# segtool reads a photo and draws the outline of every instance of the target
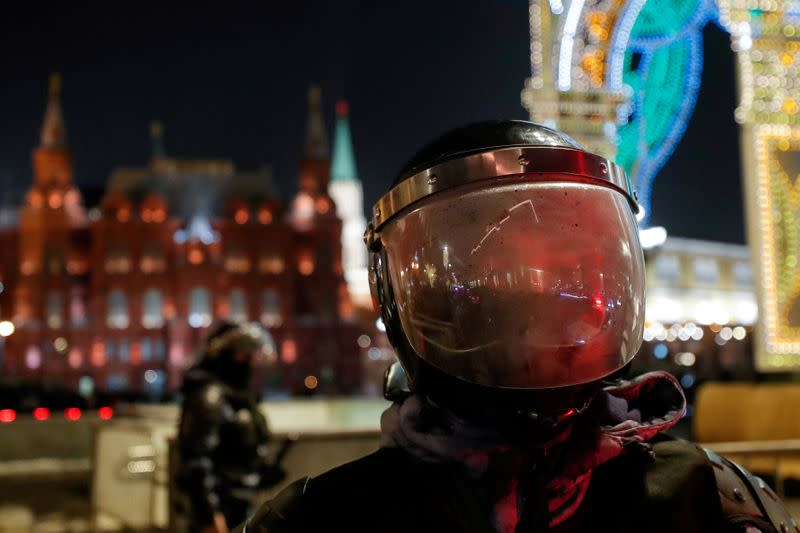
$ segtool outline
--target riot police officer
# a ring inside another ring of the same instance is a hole
[[[588,152],[564,134],[530,122],[502,121],[475,124],[448,132],[416,153],[374,208],[365,239],[371,254],[370,279],[374,299],[400,362],[388,371],[385,393],[395,403],[383,414],[381,447],[376,453],[323,474],[294,483],[242,525],[245,532],[366,531],[380,532],[451,531],[519,533],[538,531],[796,531],[796,525],[768,486],[739,467],[695,445],[663,434],[686,412],[683,392],[671,374],[656,372],[626,380],[623,372],[641,346],[645,303],[645,273],[635,214],[639,209],[625,172],[613,162]]]
[[[191,530],[218,533],[226,532],[246,517],[259,489],[273,485],[283,477],[280,468],[269,462],[267,446],[270,438],[267,422],[258,407],[257,397],[248,390],[255,358],[274,356],[275,348],[271,336],[257,324],[237,324],[225,322],[217,326],[208,337],[205,349],[198,363],[185,373],[182,391],[184,398],[178,437],[179,466],[178,483],[189,499]]]

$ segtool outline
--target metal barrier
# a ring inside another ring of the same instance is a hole
[[[120,530],[146,531],[159,530],[180,531],[179,516],[180,500],[173,484],[175,457],[173,442],[176,432],[177,410],[175,406],[136,409],[137,418],[117,418],[113,422],[96,425],[93,438],[93,460],[92,501],[95,529],[99,531]],[[265,410],[272,427],[275,446],[279,446],[282,440],[291,438],[294,442],[281,463],[288,477],[283,483],[264,492],[260,497],[265,501],[296,478],[320,473],[368,454],[377,449],[379,442],[379,414],[388,404],[381,400],[337,400],[332,402],[302,401],[268,405]]]

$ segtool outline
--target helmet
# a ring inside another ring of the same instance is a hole
[[[243,323],[239,324],[228,322],[221,322],[207,338],[206,357],[216,358],[227,352],[233,354],[237,352],[257,354],[261,356],[272,357],[276,352],[275,344],[271,335],[257,323]]]
[[[210,372],[229,385],[238,388],[246,387],[250,381],[251,377],[253,364],[267,360],[274,360],[276,356],[276,347],[271,335],[257,323],[235,323],[226,321],[217,325],[208,336],[203,356],[200,362],[199,366]]]
[[[635,214],[639,209],[625,172],[613,162],[590,153],[564,134],[529,121],[498,121],[473,124],[444,134],[417,153],[401,172],[388,192],[376,203],[364,238],[370,252],[369,279],[373,298],[411,387],[451,406],[471,404],[516,405],[529,401],[540,406],[544,397],[561,406],[579,404],[592,386],[626,366],[641,346],[644,312],[644,262]]]

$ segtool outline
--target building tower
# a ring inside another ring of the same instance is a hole
[[[30,373],[39,373],[45,366],[54,373],[68,372],[63,354],[52,354],[52,340],[42,343],[41,327],[45,328],[48,339],[59,338],[65,340],[68,347],[79,338],[73,334],[72,328],[85,328],[87,309],[86,296],[89,252],[86,215],[80,194],[72,180],[72,158],[67,146],[66,131],[60,101],[61,78],[55,73],[50,78],[48,99],[39,145],[32,153],[33,181],[20,214],[19,237],[19,273],[14,293],[14,321],[18,328],[9,349],[16,355],[6,362],[6,369],[23,368]]]
[[[326,195],[330,169],[330,157],[321,106],[321,89],[315,85],[310,87],[308,95],[308,102],[309,110],[304,153],[300,166],[300,190],[315,197],[321,194]]]
[[[346,101],[339,101],[336,106],[337,123],[335,133],[329,193],[336,205],[336,212],[343,224],[341,239],[344,271],[351,297],[355,304],[369,306],[370,300],[367,276],[367,252],[363,242],[363,236],[366,225],[364,214],[362,185],[358,178],[348,118],[348,105]]]

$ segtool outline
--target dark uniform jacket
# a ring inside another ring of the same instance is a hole
[[[264,506],[241,528],[248,533],[264,533],[336,531],[391,533],[412,533],[420,531],[486,533],[523,533],[539,531],[667,532],[800,531],[770,487],[738,466],[691,443],[669,437],[663,432],[676,423],[685,411],[685,398],[675,379],[666,373],[655,372],[608,386],[593,400],[593,407],[548,445],[482,445],[474,437],[493,433],[491,426],[476,434],[475,426],[461,422],[415,395],[391,406],[382,417],[382,449],[368,456],[318,476],[297,481]],[[431,427],[431,414],[446,417]]]
[[[191,503],[192,521],[195,525],[212,524],[214,512],[222,512],[228,519],[241,520],[240,514],[246,515],[249,505],[260,487],[271,484],[274,480],[266,462],[269,433],[266,420],[259,410],[255,397],[245,390],[231,387],[203,368],[197,367],[188,371],[183,386],[184,402],[179,429],[178,442],[180,461],[178,481]]]
[[[624,454],[597,468],[581,505],[569,519],[549,530],[556,532],[590,531],[595,532],[731,532],[760,531],[767,532],[800,531],[769,488],[737,466],[686,441],[659,437],[653,446],[654,455]],[[481,495],[483,491],[450,465],[433,465],[419,461],[398,448],[383,448],[375,453],[316,477],[295,482],[261,508],[240,530],[249,533],[267,533],[336,531],[389,533],[442,532],[494,533],[496,529],[489,519],[491,514]],[[542,530],[535,527],[526,531]]]

